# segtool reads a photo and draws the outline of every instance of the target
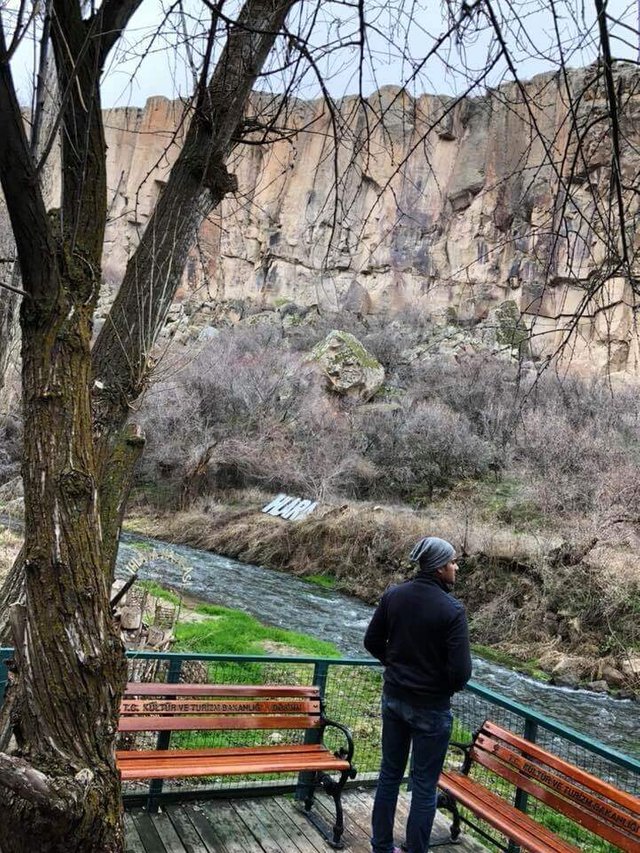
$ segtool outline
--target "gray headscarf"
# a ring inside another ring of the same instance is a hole
[[[411,561],[420,563],[420,571],[427,573],[433,572],[449,563],[455,556],[455,549],[450,543],[437,537],[425,537],[418,542],[411,551],[410,556]]]

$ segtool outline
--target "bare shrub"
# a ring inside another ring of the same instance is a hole
[[[482,352],[457,359],[432,359],[415,377],[412,394],[429,399],[437,398],[465,418],[479,436],[493,443],[496,447],[505,449],[511,441],[525,393],[530,382],[522,376],[518,364]]]
[[[602,495],[604,481],[626,464],[624,445],[616,431],[594,420],[574,424],[565,411],[553,411],[547,407],[536,411],[526,412],[523,417],[523,425],[516,438],[518,458],[524,461],[529,475],[526,490],[535,500],[543,512],[555,515],[591,511],[595,505],[598,495]]]
[[[434,402],[378,410],[371,415],[363,416],[362,427],[366,442],[366,455],[380,471],[383,493],[405,498],[433,497],[434,490],[447,488],[464,478],[481,476],[488,471],[493,455],[491,445],[475,434],[467,419],[442,403]]]
[[[350,408],[324,393],[313,365],[278,344],[270,328],[225,330],[173,377],[156,385],[149,395],[143,411],[144,425],[149,438],[142,476],[147,482],[164,482],[181,492],[183,506],[199,495],[215,489],[256,485],[266,488],[299,491],[317,499],[358,491],[362,482],[374,476],[370,466],[358,451]]]

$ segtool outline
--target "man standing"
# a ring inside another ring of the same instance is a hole
[[[419,540],[409,558],[419,564],[419,572],[414,579],[388,589],[384,594],[367,629],[364,641],[365,648],[385,666],[382,702],[382,760],[372,817],[372,846],[374,853],[401,853],[393,842],[393,828],[399,788],[406,768],[410,747],[412,747],[412,798],[406,833],[409,853],[426,853],[436,808],[436,784],[442,768],[451,732],[452,718],[450,703],[452,694],[462,689],[472,674],[468,628],[464,607],[450,593],[458,569],[453,545],[434,536]]]

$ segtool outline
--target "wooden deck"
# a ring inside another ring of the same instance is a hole
[[[138,808],[126,812],[126,853],[330,853],[331,849],[319,833],[301,813],[298,805],[289,797],[218,800],[204,802],[163,806],[161,813],[150,815]],[[372,789],[349,790],[343,797],[345,820],[345,850],[349,853],[370,853],[370,819],[373,796]],[[487,853],[485,848],[464,834],[456,845],[445,845],[435,848],[445,853]],[[403,829],[408,811],[408,797],[402,794],[398,805],[396,844],[404,838]],[[448,836],[446,816],[437,815],[433,840]],[[324,808],[324,796],[318,795],[314,807],[321,816],[331,819],[331,812]]]

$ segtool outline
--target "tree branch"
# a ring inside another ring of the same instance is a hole
[[[618,112],[618,103],[613,76],[613,62],[610,45],[605,3],[600,0],[595,0],[603,61],[605,83],[611,123],[611,138],[613,151],[612,164],[612,181],[618,210],[622,259],[628,279],[632,279],[631,269],[625,223],[625,209],[621,181],[622,177],[621,170],[620,131]]]
[[[10,218],[23,278],[24,292],[32,297],[38,305],[49,304],[50,298],[51,268],[54,262],[54,242],[42,195],[36,178],[34,166],[24,128],[24,124],[8,61],[0,62],[0,128],[0,178]],[[0,55],[4,54],[6,48],[4,30],[0,18]]]
[[[28,296],[27,292],[20,288],[16,286],[9,284],[5,282],[0,282],[0,288],[10,291],[23,296]]]
[[[99,56],[100,66],[103,66],[108,54],[115,44],[132,16],[140,6],[143,0],[104,0],[102,6],[92,17],[89,21],[91,29],[98,29],[101,35],[101,43]]]

